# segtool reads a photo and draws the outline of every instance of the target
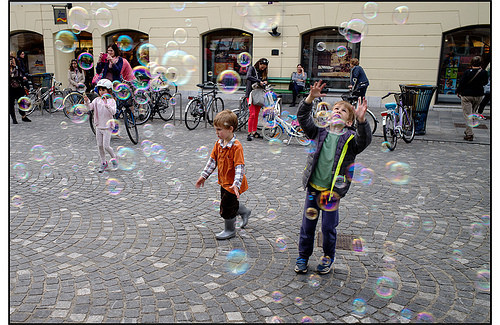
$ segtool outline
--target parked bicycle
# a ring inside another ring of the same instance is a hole
[[[144,123],[151,118],[157,113],[162,120],[167,121],[172,119],[174,115],[174,110],[175,108],[171,101],[171,98],[174,97],[177,92],[177,85],[173,84],[173,85],[163,89],[155,90],[149,89],[145,95],[146,95],[148,99],[146,104],[140,104],[135,100],[134,107],[134,115],[136,119],[136,123],[139,125]]]
[[[62,83],[57,81],[55,78],[52,78],[51,87],[41,87],[41,83],[35,83],[30,80],[28,81],[29,87],[29,91],[28,98],[30,99],[31,105],[27,111],[25,112],[27,116],[33,113],[37,109],[43,109],[49,113],[54,113],[59,109],[54,106],[54,99],[59,97],[64,99],[64,94],[62,88],[61,90]]]
[[[114,97],[117,104],[115,118],[117,120],[123,117],[123,120],[128,136],[133,144],[137,144],[139,139],[138,133],[137,126],[134,115],[131,110],[131,107],[133,107],[133,101],[132,96],[124,100],[118,99],[115,95]],[[88,111],[90,127],[95,135],[95,128],[93,120],[93,111]],[[115,128],[119,128],[118,124]]]
[[[194,130],[199,124],[202,118],[206,120],[211,125],[216,114],[224,109],[224,103],[221,97],[217,97],[217,86],[212,82],[207,82],[203,84],[196,84],[199,89],[198,95],[194,97],[190,96],[187,98],[190,100],[187,105],[185,111],[185,121],[186,127],[190,130]],[[205,90],[210,90],[207,92],[203,91]]]
[[[409,143],[414,139],[415,131],[415,126],[412,114],[411,108],[403,104],[403,93],[398,93],[390,92],[381,98],[384,99],[390,95],[394,95],[396,102],[394,103],[386,103],[385,105],[386,111],[381,112],[384,139],[387,143],[388,149],[392,151],[395,149],[397,143],[397,139],[402,137],[405,142]]]
[[[262,131],[264,138],[268,140],[277,139],[281,139],[282,136],[286,134],[289,138],[283,141],[290,145],[292,138],[296,139],[298,143],[305,146],[310,144],[311,140],[307,138],[298,121],[296,115],[289,114],[283,115],[286,112],[281,112],[282,107],[281,104],[281,98],[279,97],[274,98],[272,91],[266,91],[266,99],[272,107],[264,109],[263,114],[264,125]]]
[[[352,105],[355,110],[357,109],[359,94],[357,94],[356,90],[355,90],[347,92],[341,95],[342,100],[349,102]],[[375,134],[377,127],[377,126],[379,122],[374,113],[367,109],[365,116],[366,120],[370,125],[371,131],[372,129],[372,134]],[[353,127],[357,128],[357,119],[355,119],[353,125]]]

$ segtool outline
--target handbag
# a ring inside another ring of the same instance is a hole
[[[101,78],[102,80],[103,74],[104,73],[99,73],[101,74],[95,74],[92,80],[92,85],[97,84],[97,83]]]
[[[250,94],[251,98],[251,103],[254,105],[259,106],[263,106],[265,102],[265,90],[261,88],[257,88],[253,90],[252,90]]]

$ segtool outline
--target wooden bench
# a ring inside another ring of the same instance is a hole
[[[288,86],[292,78],[288,77],[268,77],[267,81],[271,84],[276,84],[280,85],[282,84],[286,84],[286,88],[276,88],[272,90],[277,94],[290,94],[294,93],[290,90],[288,90]],[[299,93],[299,95],[307,95],[309,92],[309,86],[310,78],[306,79],[304,90]]]

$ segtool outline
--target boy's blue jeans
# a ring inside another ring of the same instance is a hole
[[[339,222],[338,207],[338,201],[336,204],[337,208],[333,211],[328,211],[322,210],[318,205],[317,198],[322,193],[309,187],[308,186],[307,190],[305,203],[299,241],[299,256],[303,258],[307,259],[312,255],[314,244],[315,229],[319,218],[320,210],[321,212],[322,224],[321,229],[323,236],[323,248],[324,256],[329,256],[333,262],[334,261],[336,241],[336,228]],[[306,212],[308,208],[312,208],[318,211],[317,219],[311,220],[306,217]],[[337,200],[334,196],[331,200]]]

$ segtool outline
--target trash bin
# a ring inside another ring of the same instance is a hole
[[[402,93],[402,97],[403,105],[408,106],[411,110],[415,125],[415,135],[425,135],[426,122],[429,108],[432,97],[438,86],[415,84],[409,84],[403,85],[399,84]]]

